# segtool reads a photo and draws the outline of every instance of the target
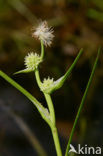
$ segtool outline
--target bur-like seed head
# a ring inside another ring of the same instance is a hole
[[[38,38],[41,42],[42,39],[44,45],[47,46],[51,46],[53,38],[54,38],[53,31],[54,30],[50,27],[48,27],[48,25],[47,21],[42,21],[44,22],[41,22],[35,30],[35,32],[33,32],[32,37]]]
[[[44,91],[42,90],[46,90],[50,89],[53,85],[54,82],[52,77],[51,80],[49,76],[47,79],[45,77],[41,86],[41,90]]]
[[[31,70],[35,70],[38,66],[41,61],[42,61],[39,55],[36,53],[30,52],[32,53],[30,53],[26,56],[24,60],[26,68],[27,69]]]
[[[46,93],[50,94],[56,90],[62,87],[64,80],[64,76],[61,77],[57,80],[55,82],[53,78],[50,79],[48,76],[47,80],[45,77],[42,84],[41,85],[41,91],[42,91]]]

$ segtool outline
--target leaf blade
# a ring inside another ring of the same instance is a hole
[[[75,129],[76,126],[81,112],[86,98],[87,96],[88,91],[92,81],[96,68],[100,53],[101,49],[99,47],[98,51],[97,56],[94,63],[90,77],[88,82],[84,93],[79,107],[76,117],[74,122],[73,127],[71,131],[69,139],[66,150],[65,155],[66,156],[68,156],[69,151],[70,147],[70,146],[72,139]]]

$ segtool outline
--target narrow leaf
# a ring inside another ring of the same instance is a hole
[[[0,70],[0,76],[3,78],[13,86],[17,89],[29,99],[36,107],[45,121],[49,124],[49,111],[47,114],[47,109],[41,105],[41,103],[33,96],[26,90],[16,82],[3,72]]]
[[[47,89],[44,90],[40,89],[44,92],[50,94],[56,90],[57,90],[62,87],[64,83],[71,73],[76,64],[80,57],[83,52],[83,49],[81,49],[74,61],[73,63],[65,74],[57,80],[55,81],[54,82],[52,86],[47,88]]]
[[[69,154],[70,145],[72,140],[72,139],[75,129],[76,126],[81,112],[86,98],[87,96],[88,91],[92,81],[94,74],[94,73],[96,69],[97,63],[99,58],[100,52],[100,48],[99,48],[97,56],[94,64],[93,67],[90,77],[88,82],[83,96],[78,110],[75,120],[73,126],[69,139],[66,150],[65,156],[68,156]]]
[[[77,56],[72,64],[68,70],[65,74],[64,76],[64,80],[62,81],[65,81],[71,73],[76,64],[80,57],[83,52],[83,47],[79,52]]]
[[[14,75],[17,74],[24,73],[28,73],[32,71],[31,69],[23,69],[25,70],[21,70],[19,71],[14,73]]]

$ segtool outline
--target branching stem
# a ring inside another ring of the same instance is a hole
[[[56,150],[57,154],[57,156],[62,156],[62,153],[59,140],[58,134],[55,121],[55,113],[53,103],[50,95],[45,93],[43,93],[45,97],[50,113],[50,115],[51,123],[53,123],[48,125],[50,126],[52,133],[53,137]],[[40,89],[41,87],[41,83],[42,83],[40,79],[39,71],[38,68],[35,72],[35,75],[37,83],[39,87]]]

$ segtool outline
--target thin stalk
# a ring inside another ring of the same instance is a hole
[[[35,70],[35,75],[37,83],[39,87],[40,89],[41,87],[41,85],[42,83],[40,79],[40,76],[38,68]]]
[[[57,129],[56,127],[51,127],[51,129],[52,133],[55,146],[57,154],[57,156],[62,156],[62,153],[59,140]]]
[[[59,140],[58,134],[55,122],[55,113],[53,103],[50,95],[45,93],[43,93],[45,97],[50,113],[50,115],[51,123],[53,123],[48,125],[50,126],[52,133],[53,137],[56,150],[57,154],[57,156],[62,156],[62,153]],[[42,81],[41,83],[40,76],[38,68],[35,72],[35,75],[37,83],[39,87],[40,89],[41,87]],[[44,45],[42,39],[41,42],[41,57],[43,61],[44,53]]]
[[[92,70],[90,77],[88,82],[83,96],[78,110],[76,117],[74,122],[73,127],[71,131],[71,132],[67,146],[65,156],[68,156],[69,148],[70,150],[70,143],[71,143],[74,132],[79,118],[81,112],[86,98],[88,91],[89,88],[93,78],[94,74],[96,68],[100,53],[100,48],[99,48],[97,56]]]
[[[54,126],[55,124],[55,113],[53,103],[50,95],[45,93],[44,94],[45,98],[47,102],[50,113],[51,120],[53,124]]]
[[[51,120],[53,124],[54,126],[55,124],[55,113],[52,100],[50,95],[45,93],[43,93],[47,102],[50,113]],[[41,87],[41,83],[42,83],[40,79],[40,76],[38,68],[35,72],[35,75],[37,83],[39,87],[40,89]]]
[[[51,97],[49,94],[46,94],[44,93],[45,98],[47,102],[50,112],[51,119],[52,123],[50,127],[52,132],[54,142],[57,154],[57,156],[62,156],[62,153],[59,139],[57,129],[55,123],[55,113],[54,108]]]
[[[41,57],[43,60],[44,56],[44,45],[42,39],[41,41]]]

